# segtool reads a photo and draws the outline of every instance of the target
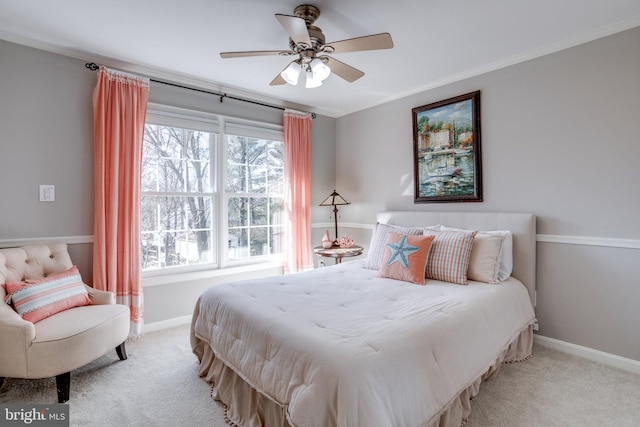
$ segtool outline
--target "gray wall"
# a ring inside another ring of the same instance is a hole
[[[337,122],[337,186],[341,194],[350,195],[352,204],[340,211],[345,222],[375,222],[375,212],[388,209],[532,212],[538,216],[537,315],[542,335],[640,361],[638,302],[640,298],[640,201],[638,160],[640,156],[640,27],[516,65],[401,99],[339,118]],[[481,90],[481,124],[484,203],[413,204],[412,108],[476,90]],[[603,246],[610,239],[628,239],[633,248]],[[566,235],[586,239],[588,245],[577,245]]]
[[[93,125],[92,96],[97,74],[85,68],[83,61],[0,40],[0,244],[26,244],[32,239],[45,241],[55,237],[70,243],[69,250],[85,281],[92,282],[93,197]],[[151,323],[191,314],[197,297],[209,284],[267,274],[276,274],[282,270],[271,268],[250,273],[219,276],[210,279],[189,279],[176,283],[145,287],[145,323]],[[221,104],[218,97],[152,82],[150,90],[150,102],[163,104],[274,124],[282,124],[282,111],[227,99]],[[311,198],[313,207],[312,218],[318,217],[323,209],[317,206],[332,190],[335,182],[335,119],[319,115],[313,121],[311,138],[312,164]],[[52,184],[56,186],[56,202],[38,202],[39,184]]]
[[[92,209],[93,205],[93,143],[92,92],[97,77],[86,69],[83,62],[6,42],[0,41],[0,201],[0,239],[91,235],[93,231]],[[38,202],[39,184],[55,184],[56,202]]]
[[[405,98],[337,119],[319,116],[312,126],[312,202],[313,240],[318,243],[323,229],[333,227],[329,209],[316,206],[335,188],[353,204],[340,208],[340,234],[352,233],[358,243],[367,243],[376,211],[390,209],[496,211],[526,211],[538,215],[538,315],[541,335],[640,360],[640,344],[636,302],[640,301],[639,201],[638,192],[640,147],[636,123],[640,115],[640,28],[635,29],[513,66]],[[96,74],[86,70],[83,61],[0,41],[0,240],[92,235],[93,177],[92,118],[91,99]],[[484,203],[413,204],[411,108],[481,89]],[[227,100],[222,104],[206,95],[151,85],[151,101],[264,121],[278,120],[277,112]],[[152,322],[190,314],[195,300],[207,283],[197,281],[145,288],[146,322]],[[91,243],[73,244],[70,250],[84,274],[90,277]],[[56,203],[38,203],[38,184],[56,184]],[[630,239],[632,248],[603,245],[611,239]],[[586,239],[586,245],[577,245],[568,236]]]

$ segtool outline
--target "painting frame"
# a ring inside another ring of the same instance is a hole
[[[414,203],[469,202],[483,202],[482,183],[481,138],[480,90],[417,107],[412,110],[414,171]]]

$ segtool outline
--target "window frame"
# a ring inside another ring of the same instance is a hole
[[[158,268],[142,271],[142,278],[150,278],[230,268],[268,263],[282,264],[282,254],[273,254],[230,260],[228,242],[228,203],[230,197],[235,197],[237,193],[227,193],[227,135],[233,135],[279,141],[284,141],[283,127],[280,125],[239,118],[160,104],[149,103],[145,123],[179,127],[213,133],[217,136],[209,140],[210,174],[210,191],[206,193],[193,193],[197,195],[206,195],[211,197],[211,228],[212,262],[192,265]],[[142,191],[141,197],[147,195],[165,195],[169,192],[154,192]]]

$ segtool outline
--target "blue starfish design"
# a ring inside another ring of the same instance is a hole
[[[407,237],[403,236],[397,243],[391,243],[387,244],[387,245],[391,252],[391,255],[387,263],[389,265],[395,262],[399,262],[406,268],[408,268],[408,261],[407,256],[410,254],[419,250],[419,247],[407,244]]]

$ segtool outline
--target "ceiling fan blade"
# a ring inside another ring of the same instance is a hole
[[[391,37],[389,33],[382,33],[378,34],[333,42],[325,44],[323,50],[329,53],[338,53],[360,51],[386,49],[393,48],[394,45]]]
[[[332,73],[337,75],[347,81],[352,82],[362,77],[365,73],[340,61],[333,58],[327,56],[327,64],[330,68]]]
[[[230,58],[247,57],[263,56],[278,55],[287,56],[295,54],[291,51],[284,50],[273,50],[269,51],[252,51],[230,52],[221,52],[220,55],[223,58]]]
[[[281,72],[271,81],[270,86],[272,86],[283,85],[287,83],[282,76],[282,72]],[[291,64],[290,62],[283,70],[283,71],[287,69]],[[294,62],[296,61],[291,61]]]
[[[304,19],[294,16],[279,14],[275,14],[276,18],[287,32],[292,40],[297,44],[303,43],[310,47],[312,45],[310,39],[308,30]]]
[[[282,85],[286,84],[286,82],[279,73],[272,81],[270,84],[272,86]]]

